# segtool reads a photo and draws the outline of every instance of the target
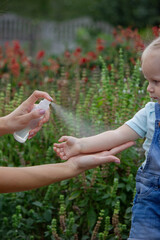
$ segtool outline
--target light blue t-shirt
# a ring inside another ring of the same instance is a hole
[[[149,149],[151,144],[155,129],[155,102],[148,102],[143,109],[142,109],[135,114],[134,117],[125,123],[126,124],[136,132],[140,137],[145,138],[146,138],[143,144],[143,148],[145,151],[145,160],[142,165],[143,168],[145,165]]]

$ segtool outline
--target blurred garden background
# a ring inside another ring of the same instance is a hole
[[[17,143],[11,135],[1,136],[0,147],[0,166],[30,166],[41,164],[62,162],[53,151],[53,144],[63,135],[71,135],[79,137],[88,136],[119,126],[129,119],[150,100],[146,90],[147,84],[141,72],[140,57],[143,50],[150,41],[159,36],[160,4],[159,0],[134,0],[130,1],[124,0],[94,0],[90,1],[64,0],[55,1],[51,0],[19,1],[0,0],[0,116],[7,115],[13,110],[36,89],[48,92],[63,110],[60,114],[51,109],[51,117],[49,123],[45,124],[42,130],[32,139],[23,144]],[[127,239],[130,227],[132,202],[135,194],[135,176],[138,168],[144,159],[141,147],[143,140],[139,140],[134,147],[126,150],[120,154],[121,165],[107,164],[88,171],[75,178],[50,185],[36,190],[9,194],[0,194],[0,239],[9,240],[41,240],[45,239],[66,240],[115,240]]]

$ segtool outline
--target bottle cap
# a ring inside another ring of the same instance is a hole
[[[43,101],[42,99],[38,105],[38,108],[41,108],[45,110],[48,109],[51,102],[46,99],[43,99]]]

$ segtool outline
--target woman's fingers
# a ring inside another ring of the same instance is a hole
[[[32,94],[24,103],[28,105],[32,105],[40,98],[44,98],[48,100],[49,101],[53,101],[53,100],[48,93],[41,91],[35,90]]]
[[[45,113],[44,117],[40,120],[38,125],[41,126],[45,123],[49,121],[50,116],[50,112],[48,109]]]
[[[29,132],[28,140],[29,139],[30,139],[34,137],[37,133],[39,131],[41,131],[39,130],[43,127],[41,126],[39,127],[37,127]]]
[[[128,142],[119,146],[114,148],[109,151],[108,150],[108,154],[113,155],[115,155],[121,152],[122,151],[123,151],[128,148],[136,144],[134,143],[136,142],[130,141],[132,142]]]

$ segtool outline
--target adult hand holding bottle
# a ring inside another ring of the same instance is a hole
[[[48,93],[41,91],[35,90],[32,94],[28,99],[24,101],[21,105],[8,115],[0,118],[0,136],[4,135],[5,134],[12,134],[17,131],[21,130],[27,127],[31,120],[36,119],[37,119],[43,116],[43,118],[38,122],[38,126],[37,126],[29,132],[29,134],[28,138],[32,138],[41,128],[43,124],[47,122],[49,119],[50,114],[49,110],[46,111],[42,109],[31,110],[34,108],[35,104],[36,101],[41,98],[46,99],[49,101],[53,101],[53,100]]]

